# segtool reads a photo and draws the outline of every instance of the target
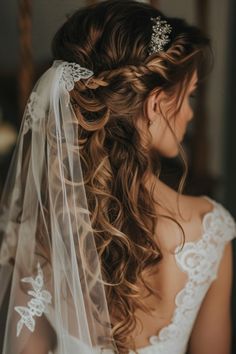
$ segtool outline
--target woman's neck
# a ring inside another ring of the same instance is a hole
[[[177,207],[177,200],[178,192],[173,189],[165,183],[159,179],[156,175],[152,174],[151,174],[146,178],[145,182],[145,186],[150,193],[152,189],[153,191],[155,200],[161,205],[157,206],[164,209],[162,210],[168,210],[175,213],[178,208]],[[180,194],[180,198],[181,200],[181,196]]]

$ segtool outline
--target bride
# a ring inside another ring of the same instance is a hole
[[[54,62],[38,81],[29,98],[25,111],[16,148],[2,197],[0,222],[1,236],[0,262],[1,306],[5,320],[2,354],[77,354],[100,353],[179,354],[229,354],[231,337],[230,304],[232,277],[232,240],[236,234],[235,220],[222,204],[207,196],[192,196],[182,193],[187,169],[185,152],[181,144],[189,122],[193,119],[193,111],[189,102],[206,70],[211,51],[210,39],[197,28],[178,18],[170,18],[151,6],[135,1],[110,0],[77,10],[57,32],[52,43]],[[160,178],[162,157],[171,158],[180,155],[186,167],[177,192]]]

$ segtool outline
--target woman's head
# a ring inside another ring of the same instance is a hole
[[[75,62],[90,69],[95,73],[94,80],[89,83],[83,91],[84,97],[93,97],[98,104],[98,111],[93,112],[94,119],[101,116],[101,110],[109,109],[110,117],[120,115],[126,118],[135,129],[139,127],[138,117],[142,119],[142,123],[146,124],[146,134],[149,130],[148,127],[152,113],[147,110],[148,101],[155,96],[155,109],[160,109],[161,99],[165,96],[162,106],[164,120],[168,116],[167,123],[177,128],[172,134],[178,131],[178,122],[175,118],[178,100],[180,109],[193,74],[200,78],[208,69],[208,60],[209,39],[198,29],[187,24],[184,20],[175,18],[168,18],[158,10],[146,4],[133,1],[108,0],[77,11],[62,27],[55,36],[53,43],[53,53],[55,58]],[[164,47],[164,51],[149,56],[150,43],[153,30],[153,22],[149,19],[160,15],[173,28],[169,34],[169,42]],[[177,154],[178,150],[168,147],[168,141],[173,145],[169,139],[165,140],[159,129],[159,134],[152,137],[153,145],[159,148],[159,153],[166,156]],[[170,110],[171,116],[167,114],[167,106]],[[154,138],[155,136],[164,143],[158,142]],[[92,109],[87,104],[88,113]],[[178,135],[176,140],[180,141]]]
[[[158,217],[153,192],[145,183],[147,176],[154,171],[151,155],[154,149],[156,156],[176,156],[187,125],[193,114],[188,101],[190,93],[196,80],[200,81],[208,67],[209,40],[198,28],[188,25],[183,19],[169,18],[156,9],[146,4],[128,0],[108,0],[79,10],[72,15],[55,35],[52,46],[54,58],[77,63],[93,71],[95,76],[87,80],[79,80],[71,92],[71,101],[78,119],[80,152],[86,191],[96,243],[101,261],[103,276],[106,282],[106,291],[109,308],[114,326],[114,337],[121,353],[126,353],[130,335],[137,323],[134,313],[137,308],[150,311],[140,295],[138,284],[142,284],[150,293],[154,293],[144,278],[144,271],[151,269],[162,259],[162,254],[154,239],[155,228]],[[149,55],[149,46],[151,39],[153,23],[150,19],[159,15],[171,25],[170,41],[166,45],[163,51]],[[155,170],[155,174],[159,175],[161,170]]]

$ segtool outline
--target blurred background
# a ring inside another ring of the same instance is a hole
[[[166,14],[172,16],[185,18],[189,22],[197,25],[211,36],[214,55],[214,67],[207,79],[200,85],[196,99],[193,103],[195,107],[195,118],[191,122],[184,140],[184,146],[188,156],[189,171],[184,192],[195,195],[209,195],[225,205],[236,219],[236,141],[235,137],[236,129],[236,99],[234,83],[236,83],[236,70],[234,70],[234,53],[236,56],[236,44],[234,37],[236,26],[236,0],[144,0],[158,8]],[[27,0],[9,0],[2,3],[0,15],[0,40],[1,44],[0,67],[0,194],[2,189],[19,128],[23,109],[29,94],[36,80],[51,63],[51,57],[50,46],[53,35],[58,28],[74,10],[82,6],[97,2],[82,0],[43,0],[39,1]],[[172,186],[176,187],[176,174],[181,175],[182,169],[179,159],[163,159],[163,175]],[[233,339],[233,347],[232,354],[236,352],[236,273],[234,276],[232,299]],[[234,254],[236,258],[236,246],[234,241]],[[234,260],[234,268],[236,269],[236,259]]]

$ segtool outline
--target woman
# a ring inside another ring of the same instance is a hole
[[[186,160],[181,143],[193,113],[189,100],[207,69],[211,42],[198,28],[188,25],[183,19],[169,18],[153,7],[134,1],[109,0],[79,10],[58,30],[52,44],[54,63],[38,82],[29,99],[24,116],[16,150],[3,194],[1,218],[2,244],[0,256],[2,296],[7,288],[4,305],[7,309],[3,353],[55,353],[59,354],[96,353],[184,354],[188,349],[190,354],[230,354],[230,298],[232,271],[232,240],[236,233],[235,221],[226,209],[219,203],[206,196],[195,197],[182,194],[186,171],[182,178],[177,192],[160,179],[160,158],[180,156]]]

